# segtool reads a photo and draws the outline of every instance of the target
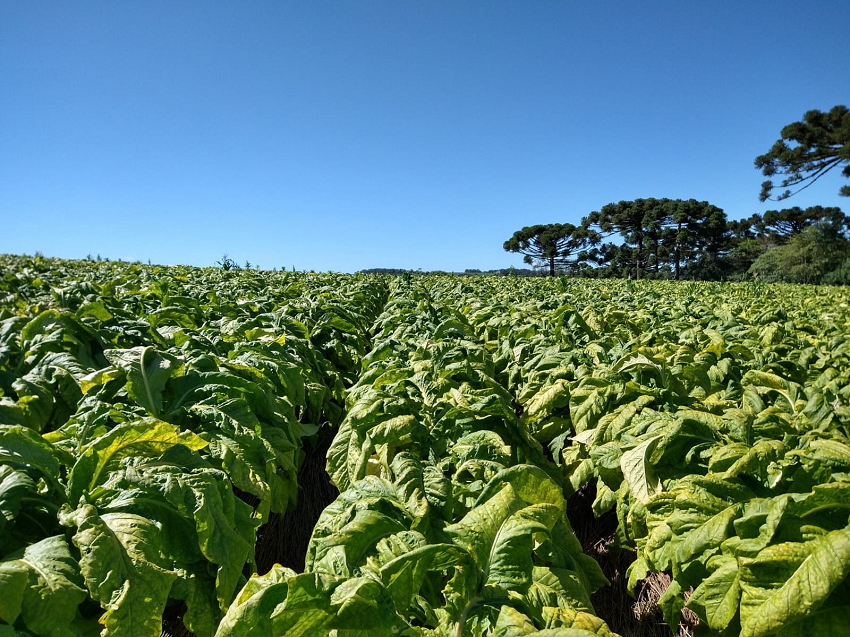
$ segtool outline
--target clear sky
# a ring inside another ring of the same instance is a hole
[[[350,271],[372,267],[460,270],[521,266],[521,256],[504,252],[501,245],[518,228],[537,223],[572,222],[610,202],[641,197],[696,198],[722,207],[731,219],[791,205],[837,205],[850,213],[850,201],[836,194],[847,181],[835,171],[787,202],[759,204],[760,175],[752,160],[769,149],[784,125],[800,119],[805,111],[850,103],[850,4],[847,0],[771,1],[438,1],[66,2],[7,0],[0,3],[0,252],[74,258],[97,254],[114,259],[211,265],[224,254],[265,267]]]

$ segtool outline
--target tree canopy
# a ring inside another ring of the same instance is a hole
[[[705,201],[647,198],[611,203],[587,215],[579,226],[567,223],[530,226],[516,232],[504,245],[505,250],[524,254],[526,263],[538,266],[548,266],[549,274],[564,273],[593,277],[663,278],[710,280],[747,280],[850,284],[850,217],[837,207],[812,206],[804,209],[797,207],[756,213],[745,219],[728,221],[723,210]],[[616,235],[621,241],[602,241]]]
[[[811,284],[825,283],[842,284],[849,284],[850,246],[846,233],[845,216],[840,213],[832,216],[825,216],[803,227],[797,232],[791,234],[785,242],[769,248],[758,256],[750,267],[748,273],[759,280],[767,282],[785,282]]]
[[[816,282],[835,267],[834,255],[842,251],[836,247],[838,243],[846,242],[844,236],[850,227],[850,219],[837,207],[812,206],[804,209],[798,207],[766,211],[763,215],[756,213],[745,219],[728,222],[727,249],[722,258],[723,276],[727,278],[748,278],[756,275],[761,281],[784,280],[799,282]],[[834,256],[820,261],[821,265],[813,269],[814,260],[806,256],[805,277],[794,259],[820,251],[819,259],[829,253]]]
[[[714,258],[721,249],[727,222],[723,210],[704,201],[648,198],[608,204],[584,218],[583,225],[589,228],[597,228],[601,236],[621,235],[625,242],[620,246],[611,245],[599,253],[605,255],[610,267],[615,266],[612,275],[625,266],[627,271],[618,273],[639,278],[648,273],[658,276],[669,268],[677,279],[681,276],[682,266],[695,259],[707,255]]]
[[[755,167],[768,177],[784,175],[780,185],[785,191],[774,199],[778,201],[785,199],[809,186],[835,167],[844,164],[842,174],[850,179],[850,109],[843,105],[837,105],[827,112],[812,110],[806,112],[802,120],[788,125],[782,129],[780,139],[776,141],[768,153],[755,157]],[[773,180],[763,182],[759,200],[764,201],[771,198],[774,187]],[[850,196],[850,186],[844,185],[839,190],[839,195]],[[792,192],[789,188],[801,186]]]
[[[532,265],[548,265],[550,276],[555,276],[556,269],[567,267],[580,260],[581,252],[598,240],[592,232],[568,223],[562,224],[544,224],[525,227],[517,231],[502,246],[507,251],[523,254],[525,263]]]
[[[780,210],[768,210],[764,214],[757,229],[780,244],[791,237],[800,233],[810,226],[826,221],[833,222],[839,227],[843,226],[847,220],[839,207],[831,207],[814,206],[804,209],[796,207]]]

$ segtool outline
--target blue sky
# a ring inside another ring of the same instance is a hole
[[[838,205],[850,213],[850,201],[836,194],[847,181],[835,172],[787,202],[759,204],[760,175],[752,160],[769,149],[783,127],[808,111],[850,103],[850,4],[845,0],[750,2],[407,1],[317,2],[29,2],[10,0],[0,4],[0,251],[74,258],[98,254],[115,259],[211,265],[224,254],[265,267],[350,271],[372,267],[461,270],[521,266],[521,256],[504,252],[501,245],[518,228],[537,223],[572,222],[610,202],[641,197],[696,198],[722,207],[731,219],[790,205]]]

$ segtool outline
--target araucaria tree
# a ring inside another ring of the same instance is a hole
[[[802,120],[785,126],[781,132],[781,137],[766,154],[755,157],[755,167],[768,177],[785,175],[779,186],[787,189],[774,199],[778,201],[785,199],[807,187],[834,168],[843,164],[842,174],[850,179],[850,109],[843,105],[837,105],[827,112],[813,110],[806,112]],[[774,185],[771,179],[762,183],[760,201],[770,200]],[[839,190],[839,195],[850,196],[850,186],[844,185]],[[792,192],[790,187],[800,186]]]
[[[783,243],[811,226],[827,222],[841,230],[845,230],[850,220],[838,207],[832,207],[813,206],[805,209],[796,207],[780,210],[770,210],[765,212],[760,223],[756,223],[756,228],[759,232],[767,237],[769,243],[774,245]]]
[[[671,269],[675,278],[680,278],[682,267],[700,258],[714,260],[721,249],[726,230],[726,217],[723,210],[704,201],[647,198],[608,204],[587,216],[583,221],[583,227],[598,229],[599,237],[608,237],[619,234],[625,243],[616,250],[619,264],[628,268],[619,275],[641,278],[646,274],[657,276],[666,269]]]
[[[502,245],[506,251],[524,254],[524,262],[530,265],[548,264],[549,276],[555,276],[556,269],[568,267],[580,259],[583,251],[598,240],[592,231],[567,223],[562,224],[543,224],[525,227],[517,231]]]

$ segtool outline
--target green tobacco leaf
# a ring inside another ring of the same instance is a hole
[[[264,576],[253,575],[235,599],[218,627],[215,637],[236,637],[290,635],[309,637],[328,634],[327,625],[332,616],[330,594],[338,581],[330,576],[308,573],[297,575],[292,570],[276,565]]]
[[[590,327],[576,307],[570,304],[566,304],[555,310],[552,314],[552,320],[559,319],[564,327],[569,327],[581,332],[591,340],[595,340],[599,337],[595,330]]]
[[[77,606],[87,597],[76,561],[72,556],[64,536],[54,536],[28,546],[21,552],[7,556],[0,563],[0,619],[13,625],[19,615],[29,630],[45,637],[71,637],[75,634],[70,625],[77,614]]]
[[[245,563],[253,563],[256,528],[260,521],[252,518],[250,507],[235,496],[226,475],[217,470],[200,468],[190,472],[177,465],[154,465],[128,469],[125,473],[125,480],[132,486],[140,487],[148,491],[159,491],[184,519],[193,524],[197,535],[197,544],[204,558],[214,565],[216,595],[221,609],[227,609],[239,583]]]
[[[253,576],[236,598],[219,626],[216,637],[245,637],[257,635],[272,637],[279,635],[309,637],[336,634],[340,636],[397,635],[407,626],[396,614],[389,593],[380,583],[370,578],[337,579],[326,574],[308,573],[297,575],[288,569],[276,565],[266,576]]]
[[[733,530],[733,521],[740,516],[743,504],[735,504],[714,515],[704,523],[684,534],[676,550],[676,559],[681,567],[686,566],[691,560],[700,558],[706,552],[718,549],[723,541],[727,539]]]
[[[621,462],[624,451],[619,443],[613,441],[602,445],[590,448],[589,453],[595,471],[600,479],[613,490],[617,490],[621,484],[629,484],[623,480],[623,474]]]
[[[504,466],[511,462],[511,449],[497,432],[485,430],[480,430],[465,434],[447,449],[457,467],[471,460],[482,460]]]
[[[604,621],[591,615],[573,609],[551,608],[546,609],[546,629],[538,630],[532,620],[514,608],[505,605],[501,607],[493,629],[492,637],[617,637],[608,628]]]
[[[780,630],[779,637],[812,637],[817,636],[844,637],[850,633],[850,604],[844,604],[822,608],[808,615],[804,621],[788,625]],[[848,599],[845,595],[844,600]]]
[[[21,471],[17,471],[9,465],[0,465],[0,532],[2,531],[7,521],[11,521],[17,516],[22,498],[37,494],[36,482],[28,475]]]
[[[517,493],[510,483],[505,483],[501,490],[487,500],[476,505],[460,522],[446,527],[446,531],[454,542],[474,555],[479,568],[482,582],[507,590],[525,592],[531,584],[532,572],[532,553],[535,535],[547,536],[563,512],[558,506],[547,503],[529,505]]]
[[[85,317],[92,317],[102,322],[108,321],[113,318],[113,316],[106,307],[103,302],[99,301],[84,303],[76,312],[76,317],[79,319]]]
[[[658,373],[659,377],[663,372],[662,367],[656,362],[650,359],[643,354],[640,353],[627,359],[622,359],[621,361],[614,365],[613,370],[620,372],[624,372],[631,369],[648,370]]]
[[[725,542],[724,547],[727,551],[740,557],[753,557],[771,544],[784,517],[791,497],[786,494],[774,498],[766,499],[753,499],[746,503],[740,517],[733,522],[737,536],[732,536]]]
[[[546,608],[543,613],[546,629],[536,634],[541,635],[545,633],[564,636],[580,634],[585,635],[593,635],[597,637],[617,637],[608,627],[605,621],[589,613],[573,608]]]
[[[60,464],[57,458],[56,449],[40,435],[27,427],[0,425],[0,462],[23,465],[38,470],[50,484],[60,490],[57,479],[60,474]]]
[[[333,441],[327,454],[327,471],[333,483],[342,493],[350,488],[356,480],[364,475],[367,462],[373,451],[371,442],[366,435],[365,440],[357,431],[350,419],[346,418],[340,427]]]
[[[288,580],[295,578],[297,573],[276,563],[266,575],[253,574],[235,597],[216,632],[217,637],[233,637],[259,634],[264,635],[271,635],[271,617],[275,609],[283,603],[289,590]]]
[[[206,447],[207,442],[190,432],[180,432],[178,427],[153,419],[146,419],[117,426],[105,435],[91,442],[76,462],[69,475],[68,492],[69,502],[77,503],[84,492],[90,490],[100,483],[103,474],[117,467],[122,458],[137,456],[154,458],[159,456],[175,445],[182,445],[194,451]]]
[[[614,390],[613,385],[604,379],[584,378],[577,388],[572,389],[569,406],[574,430],[579,433],[596,427],[599,418],[606,413],[609,398]]]
[[[821,516],[828,516],[837,512],[850,510],[850,482],[833,482],[814,486],[812,492],[803,494],[793,494],[788,504],[788,510],[796,516],[814,521]]]
[[[178,569],[179,578],[175,582],[171,591],[171,598],[184,600],[186,604],[186,611],[182,619],[184,626],[198,637],[213,637],[222,616],[215,594],[215,577],[209,574],[204,562],[200,561],[188,568]]]
[[[806,449],[790,451],[787,456],[801,456],[804,463],[825,466],[830,473],[834,471],[846,471],[850,470],[850,445],[835,440],[821,439],[815,439],[811,441]]]
[[[551,504],[565,511],[565,505],[562,488],[541,468],[533,465],[516,465],[501,471],[490,480],[479,496],[477,504],[483,503],[501,490],[506,483],[511,485],[517,497],[528,504]]]
[[[399,557],[406,555],[420,548],[429,544],[425,536],[420,532],[413,530],[411,531],[404,531],[387,537],[380,540],[376,545],[375,554],[368,558],[368,569],[374,572],[378,571],[385,565]],[[445,545],[455,547],[453,545]]]
[[[600,517],[606,512],[616,506],[617,502],[617,496],[616,492],[610,489],[601,479],[597,479],[597,489],[596,496],[592,505],[592,509],[596,518]]]
[[[324,569],[329,573],[344,572],[359,564],[368,552],[370,544],[374,547],[376,542],[382,538],[379,528],[387,529],[389,535],[409,529],[416,519],[406,506],[396,487],[391,483],[375,476],[367,476],[362,480],[357,482],[349,489],[341,493],[334,502],[325,508],[315,526],[308,547],[305,562],[307,571],[316,570],[319,561],[324,560]],[[371,523],[375,524],[372,530],[373,535],[363,541],[356,539],[357,548],[341,545],[342,537],[337,534],[355,534],[362,522],[367,530]]]
[[[368,552],[372,551],[379,539],[408,529],[398,521],[380,512],[371,510],[361,510],[356,512],[352,520],[334,533],[315,540],[315,560],[311,566],[312,570],[350,578],[354,573],[355,569],[363,563]]]
[[[639,581],[646,578],[650,571],[649,565],[647,561],[644,557],[639,555],[639,557],[628,568],[626,573],[627,577],[627,589],[632,596],[636,597],[636,588]]]
[[[742,603],[742,637],[762,637],[779,631],[797,622],[804,622],[826,602],[832,592],[850,573],[850,529],[840,529],[806,544],[783,544],[770,546],[753,559],[741,559],[741,579],[744,596]],[[836,630],[841,626],[837,624],[831,630]]]
[[[538,631],[533,621],[528,617],[519,611],[509,606],[505,605],[501,607],[493,632],[493,637],[524,637],[538,634]]]
[[[331,593],[331,602],[334,613],[329,623],[329,627],[337,629],[337,634],[341,637],[369,637],[373,635],[385,635],[389,636],[398,634],[407,627],[395,611],[392,598],[386,588],[380,583],[369,577],[358,577],[341,582]]]
[[[615,439],[624,430],[628,427],[634,418],[641,410],[654,402],[656,398],[646,395],[640,395],[632,400],[623,404],[600,418],[596,427],[592,430],[585,431],[582,435],[590,435],[589,444],[600,445]]]
[[[444,544],[427,544],[397,557],[383,565],[380,570],[381,579],[384,585],[389,592],[397,609],[406,609],[410,604],[414,596],[418,594],[426,575],[429,570],[444,570],[462,558],[457,546]]]
[[[523,416],[523,421],[533,427],[538,423],[548,418],[556,411],[569,406],[570,397],[569,382],[564,379],[557,379],[550,385],[544,387],[525,404],[525,410]],[[560,432],[549,431],[549,435],[539,438],[542,442],[547,442]]]
[[[112,365],[124,371],[127,376],[127,392],[134,401],[145,409],[154,417],[159,417],[162,407],[162,393],[177,364],[177,359],[157,351],[151,347],[140,347],[124,350],[105,350],[104,355]]]
[[[536,551],[541,555],[545,555],[557,567],[566,568],[579,574],[589,593],[593,593],[601,588],[610,584],[596,560],[583,552],[581,544],[570,526],[565,516],[555,524],[551,534],[551,542],[544,541],[542,546]]]
[[[275,449],[272,444],[258,433],[262,427],[244,399],[236,398],[223,401],[208,399],[189,408],[189,412],[202,420],[206,431],[199,433],[202,438],[209,441],[208,454],[219,461],[236,487],[259,498],[261,503],[260,514],[263,518],[268,509],[281,513],[285,512],[290,502],[294,502],[297,491],[294,446],[290,444],[286,445],[289,449]],[[290,462],[276,462],[278,453]]]
[[[414,526],[419,526],[427,522],[430,506],[426,496],[427,492],[423,463],[416,455],[408,452],[400,452],[395,455],[391,463],[391,470],[395,477],[394,481],[400,496],[404,498],[406,506],[419,520]]]
[[[425,492],[429,505],[429,511],[433,511],[437,510],[441,519],[449,518],[453,503],[452,483],[449,479],[438,467],[431,464],[426,464],[423,468],[423,483],[425,487]]]
[[[756,477],[763,483],[767,483],[769,479],[768,470],[771,464],[783,456],[787,449],[783,441],[764,439],[758,441],[740,458],[725,471],[723,477],[727,479],[737,477],[741,475]]]
[[[64,525],[78,527],[73,539],[81,554],[80,567],[91,596],[106,611],[99,620],[106,628],[106,633],[132,637],[158,637],[162,630],[162,613],[177,575],[160,552],[160,529],[152,522],[140,516],[126,513],[108,513],[101,516],[94,507],[87,505],[73,512],[68,511],[60,518]]]
[[[401,415],[384,420],[370,427],[368,433],[374,444],[390,444],[398,446],[414,441],[423,441],[427,436],[427,430],[417,420],[413,415]]]
[[[80,379],[80,387],[81,391],[84,395],[89,393],[93,389],[98,388],[118,378],[121,378],[124,373],[123,371],[111,366],[92,372]]]
[[[652,467],[650,459],[655,448],[663,436],[655,436],[646,440],[633,449],[624,453],[620,460],[620,467],[632,493],[641,503],[647,503],[652,496],[661,492],[662,486]]]
[[[31,373],[12,382],[12,388],[17,396],[17,401],[5,396],[0,397],[0,423],[8,425],[22,425],[40,432],[45,428],[50,420],[54,407],[55,402],[52,388],[45,379]]]
[[[789,381],[773,373],[754,370],[750,370],[741,378],[741,386],[745,388],[752,387],[760,393],[764,393],[774,391],[784,397],[790,407],[792,412],[796,411],[796,402],[801,390],[800,385],[792,381]]]
[[[590,598],[590,593],[583,578],[575,572],[564,568],[534,566],[532,574],[532,583],[527,592],[525,598],[530,607],[534,609],[536,616],[541,617],[545,607],[571,608],[578,610],[593,612],[593,608]]]
[[[681,612],[684,606],[685,602],[681,585],[674,578],[670,583],[658,601],[658,605],[661,609],[665,620],[668,626],[678,626],[681,616]]]
[[[62,350],[77,345],[76,353],[81,360],[85,362],[85,366],[95,367],[92,363],[87,346],[83,343],[95,343],[102,346],[106,343],[98,332],[90,327],[83,324],[71,314],[57,310],[45,310],[21,329],[20,334],[21,342],[27,349],[28,355],[37,355]]]
[[[572,440],[587,446],[598,444],[602,444],[604,441],[597,442],[597,438],[601,438],[601,431],[597,428],[592,429],[587,429],[580,433],[572,436]]]
[[[265,447],[260,437],[248,429],[230,434],[209,434],[202,436],[209,441],[208,452],[210,457],[220,461],[220,466],[227,474],[233,485],[243,491],[259,498],[258,517],[265,521],[269,510],[279,513],[284,513],[297,492],[294,484],[290,484],[284,477],[278,474],[276,465],[272,460],[274,456]]]
[[[726,629],[735,617],[738,612],[741,593],[738,562],[733,558],[723,556],[718,559],[719,566],[694,591],[688,600],[686,606],[696,612],[713,630],[722,631]]]
[[[256,416],[268,421],[277,423],[286,420],[288,415],[294,417],[288,404],[278,396],[274,385],[257,369],[242,364],[228,363],[221,363],[222,367],[227,367],[229,371],[199,371],[193,369],[185,375],[173,377],[168,383],[168,397],[166,419],[179,415],[182,410],[207,399],[234,398],[241,398],[247,401],[252,411]]]

